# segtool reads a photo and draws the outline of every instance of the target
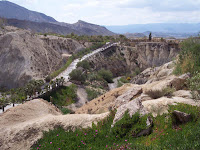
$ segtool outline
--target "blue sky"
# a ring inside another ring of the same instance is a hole
[[[74,23],[80,20],[101,25],[122,25],[135,24],[158,23],[200,23],[200,0],[10,0],[10,1],[18,4],[32,10],[41,12],[53,17],[57,20],[61,22]]]

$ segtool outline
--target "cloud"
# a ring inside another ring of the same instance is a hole
[[[36,10],[44,13],[55,18],[57,20],[62,22],[73,23],[79,20],[83,20],[89,22],[102,25],[122,25],[129,24],[152,23],[176,23],[174,22],[182,23],[186,22],[189,23],[200,22],[200,0],[139,0],[40,0],[42,1],[36,0],[12,0],[32,10]]]

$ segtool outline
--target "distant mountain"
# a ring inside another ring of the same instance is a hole
[[[135,24],[131,25],[117,26],[106,26],[107,29],[113,32],[117,33],[124,34],[128,32],[129,33],[142,33],[148,31],[154,32],[171,33],[196,33],[200,32],[200,24],[196,24],[180,23],[157,23],[153,24]]]
[[[76,30],[80,32],[80,34],[85,35],[107,35],[111,36],[115,34],[114,33],[108,30],[106,27],[102,26],[89,23],[85,22],[81,20],[80,19],[77,23],[71,24],[66,23],[62,23],[58,22],[53,24],[55,24],[71,28],[74,30]]]
[[[0,17],[3,18],[7,18],[7,25],[9,25],[14,26],[19,28],[31,30],[35,32],[46,33],[53,33],[60,34],[64,35],[72,33],[72,32],[79,35],[101,35],[106,36],[106,35],[110,36],[115,34],[104,27],[98,25],[92,24],[82,21],[81,20],[74,24],[71,24],[58,22],[53,18],[41,13],[33,11],[31,11],[25,8],[8,1],[0,1]]]
[[[124,35],[128,38],[129,38],[136,37],[134,38],[142,37],[146,37],[146,35],[142,33],[125,33]]]
[[[54,33],[58,34],[65,35],[69,34],[74,33],[78,35],[113,35],[115,34],[105,28],[97,25],[93,25],[88,23],[80,23],[81,22],[75,24],[59,23],[38,22],[34,22],[30,21],[13,19],[6,19],[6,25],[13,26],[24,29],[34,31],[32,32],[41,33]],[[89,25],[88,28],[86,24],[90,24]]]
[[[151,32],[153,37],[157,37],[170,38],[178,38],[182,39],[183,38],[187,38],[193,36],[198,36],[198,33],[171,33],[155,32]],[[125,33],[124,35],[128,38],[135,38],[148,37],[150,33],[150,31],[145,31],[147,32],[139,33]]]
[[[54,18],[47,16],[44,14],[38,12],[32,11],[29,10],[25,8],[11,2],[7,1],[0,1],[0,17],[7,18],[11,19],[26,20],[37,22],[57,22]]]

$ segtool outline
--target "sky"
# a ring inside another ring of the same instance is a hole
[[[159,23],[200,23],[200,0],[8,0],[10,1],[27,8],[28,9],[44,13],[49,16],[51,16],[57,20],[57,21],[69,23],[74,23],[80,20],[96,24],[103,25],[123,25],[136,24]]]

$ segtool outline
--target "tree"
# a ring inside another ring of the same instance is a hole
[[[2,108],[3,112],[6,111],[4,110],[6,105],[8,104],[8,99],[6,94],[4,93],[3,92],[0,98],[0,105]]]
[[[84,72],[81,70],[77,69],[75,70],[74,70],[69,74],[70,78],[70,80],[79,81],[83,83],[84,81],[85,83],[86,77],[86,76]]]
[[[105,80],[109,83],[113,83],[113,79],[112,81],[113,76],[112,72],[108,70],[102,69],[99,71],[98,70],[98,75],[99,75]]]
[[[16,90],[15,89],[11,89],[10,92],[10,100],[13,105],[14,108],[16,101],[17,103],[17,97]]]
[[[149,41],[153,40],[152,39],[152,33],[150,31],[149,37]]]
[[[80,62],[77,64],[77,67],[81,67],[85,69],[85,70],[89,70],[91,68],[90,63],[86,60],[84,60]]]

